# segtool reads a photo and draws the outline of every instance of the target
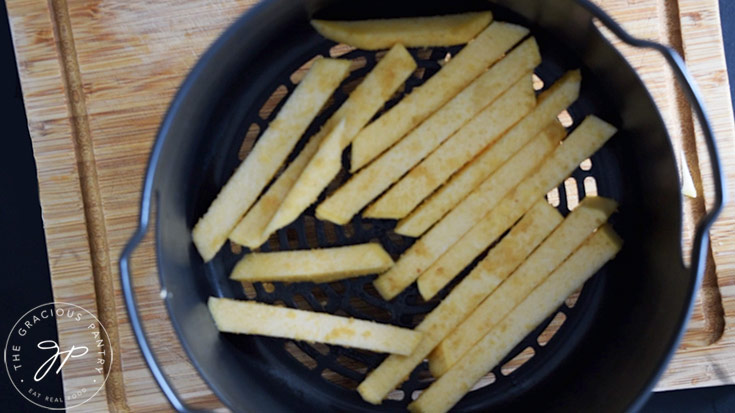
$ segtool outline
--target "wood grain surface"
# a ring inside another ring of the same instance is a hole
[[[76,411],[161,411],[170,409],[141,358],[127,319],[120,289],[116,261],[125,242],[136,227],[142,176],[157,127],[174,93],[191,66],[220,32],[257,1],[209,0],[175,1],[67,0],[7,0],[7,4],[37,168],[54,299],[79,305],[97,314],[110,333],[115,356],[104,391]],[[717,0],[601,0],[597,1],[634,35],[666,42],[682,52],[705,97],[729,180],[730,193],[735,195],[735,129],[724,60]],[[656,389],[709,386],[735,382],[735,237],[735,209],[729,205],[712,232],[712,251],[704,284],[682,345]],[[700,197],[685,200],[685,220],[688,233],[684,248],[690,243],[693,223],[703,215],[712,196],[709,161],[690,112],[663,61],[656,53],[621,47],[625,55],[640,72],[664,116],[676,147],[691,169]],[[153,347],[180,394],[196,407],[222,408],[195,371],[178,343],[161,301],[152,236],[147,238],[132,260],[139,304]],[[61,344],[73,340],[60,323],[59,327]],[[64,370],[64,380],[73,380],[75,372]]]

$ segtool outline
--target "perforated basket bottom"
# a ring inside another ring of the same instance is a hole
[[[372,285],[375,275],[324,284],[304,283],[263,283],[243,284],[238,298],[377,321],[410,328],[415,327],[484,256],[485,251],[436,297],[428,302],[422,300],[414,283],[391,302],[383,301]],[[495,368],[478,383],[468,397],[480,397],[500,400],[513,397],[529,384],[539,380],[570,353],[574,343],[589,323],[597,303],[595,298],[604,281],[604,274],[598,274],[586,284],[582,292],[573,294],[560,308],[529,335]],[[298,220],[274,234],[259,250],[270,251],[332,247],[378,241],[396,260],[415,240],[397,235],[392,231],[396,221],[362,219],[359,214],[347,225],[339,226],[316,219],[313,205]],[[267,346],[275,357],[291,357],[303,365],[295,374],[308,375],[316,380],[325,380],[341,388],[352,390],[384,359],[385,355],[334,346],[268,338],[252,338],[267,341]],[[565,215],[588,193],[615,197],[616,188],[609,184],[609,175],[617,166],[613,155],[605,147],[590,159],[585,161],[565,182],[547,195],[547,199]],[[353,71],[328,103],[305,136],[309,137],[336,109],[385,52],[366,52],[326,41],[313,56],[338,57],[353,60]],[[275,85],[256,110],[246,116],[246,131],[239,155],[243,159],[311,64],[312,58],[294,73],[285,73],[280,84]],[[462,48],[457,47],[410,50],[418,65],[417,69],[398,93],[386,104],[385,111],[440,69],[442,64]],[[542,50],[543,62],[535,71],[534,86],[539,91],[548,87],[568,69],[577,68],[573,60],[538,39]],[[433,380],[426,363],[422,363],[399,388],[390,394],[384,407],[404,407],[418,396]],[[598,102],[599,93],[589,93],[590,87],[583,87],[582,97],[559,117],[562,123],[571,130],[587,115],[602,109]],[[343,161],[345,168],[320,198],[317,204],[349,178],[349,151],[345,151]],[[248,250],[232,244],[224,258],[228,271]],[[302,139],[290,157],[289,161],[301,150],[307,139]],[[590,84],[583,71],[585,86]]]

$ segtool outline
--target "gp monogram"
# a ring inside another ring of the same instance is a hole
[[[104,367],[112,362],[112,350],[106,330],[92,313],[77,305],[60,302],[52,302],[35,307],[19,318],[8,335],[4,351],[4,361],[9,378],[16,389],[25,399],[38,406],[53,410],[69,409],[83,404],[95,396],[103,388],[110,371]],[[38,328],[45,323],[53,323],[55,320],[64,338],[58,342],[47,334],[50,328]],[[62,392],[57,389],[58,377],[63,372],[64,383]]]

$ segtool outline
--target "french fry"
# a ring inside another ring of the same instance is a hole
[[[486,335],[447,372],[425,390],[418,399],[409,405],[409,410],[414,413],[435,413],[446,412],[460,400],[476,382],[496,365],[541,322],[555,311],[568,295],[580,287],[608,261],[613,259],[622,246],[622,241],[607,223],[594,234],[518,306]]]
[[[552,237],[539,248],[529,260],[535,259],[546,265],[556,260],[560,262],[573,251],[569,248],[576,247],[580,243],[593,231],[606,220],[609,215],[615,210],[617,203],[610,199],[593,196],[586,197],[583,201],[567,218],[562,226],[556,230]],[[417,282],[419,291],[425,300],[429,300],[445,286],[450,282],[453,277],[450,273],[434,272],[427,271],[418,278]],[[455,356],[461,355],[464,350],[455,342],[450,342],[446,347],[450,353],[454,352]],[[537,277],[541,273],[536,269],[534,273]],[[549,269],[547,273],[554,269],[555,265]],[[569,245],[574,242],[578,244]],[[527,261],[524,266],[529,265]],[[453,360],[459,358],[454,356]],[[453,357],[448,357],[451,361]]]
[[[308,126],[333,92],[349,72],[350,62],[346,60],[326,59],[318,59],[297,87],[246,158],[235,171],[201,219],[196,224],[192,232],[193,241],[204,261],[211,260],[227,239],[228,235],[240,219],[252,205],[266,184],[270,181]]]
[[[563,110],[578,98],[581,77],[579,71],[571,71],[566,74],[546,91],[539,96],[536,108],[502,137],[496,144],[488,148],[427,200],[417,208],[407,217],[399,222],[395,231],[400,234],[417,237],[425,232],[440,219],[478,185],[489,176],[511,155],[524,145],[529,139],[537,134]]]
[[[450,102],[435,113],[396,145],[367,167],[352,176],[350,180],[317,207],[317,217],[342,225],[347,222],[366,205],[386,189],[450,136],[475,114],[496,98],[511,85],[500,84],[496,89],[485,95],[477,97],[471,92],[457,96]],[[379,135],[371,135],[369,147],[373,148],[380,144],[380,140],[400,129],[409,119],[402,117],[393,119],[391,113],[408,116],[415,116],[414,110],[426,107],[427,102],[435,100],[436,91],[430,88],[431,94],[421,100],[415,101],[423,93],[413,92],[375,122],[367,127],[363,132],[369,129],[375,123],[386,117],[393,120]],[[508,37],[519,37],[520,32],[515,25],[502,26]],[[497,41],[488,45],[489,51],[482,50],[482,55],[498,50],[497,45],[505,42]],[[425,87],[449,66],[447,65],[421,87]],[[353,142],[353,159],[354,161],[356,143],[359,135]],[[408,99],[412,102],[409,106],[402,106]],[[489,30],[500,22],[490,26]],[[474,41],[468,47],[480,41]]]
[[[458,273],[493,242],[523,214],[536,200],[558,185],[577,168],[582,161],[590,156],[606,142],[616,131],[614,127],[592,115],[586,118],[550,157],[546,159],[539,169],[526,178],[523,182],[507,194],[501,202],[478,222],[429,267],[420,277],[453,277]]]
[[[456,45],[469,42],[473,38],[492,21],[492,14],[488,11],[439,16],[423,17],[345,21],[312,20],[311,25],[323,36],[331,40],[366,50],[376,50],[389,48],[397,44],[402,44],[408,47],[431,47]]]
[[[351,151],[351,172],[355,172],[387,149],[446,103],[494,62],[502,57],[503,53],[524,37],[528,32],[527,28],[505,23],[493,23],[484,30],[455,56],[440,70],[384,114],[361,131],[354,140]],[[492,100],[492,98],[473,112],[468,114],[460,112],[459,116],[465,120],[458,122],[453,122],[454,128],[446,133],[450,134]],[[511,72],[504,76],[520,76],[520,74]],[[501,88],[501,93],[509,84]]]
[[[317,134],[311,138],[298,155],[286,168],[237,225],[229,235],[229,239],[238,244],[254,249],[259,247],[266,242],[270,234],[265,231],[267,226],[312,157],[318,150],[323,135]]]
[[[435,150],[364,211],[363,216],[370,218],[387,218],[396,219],[404,217],[462,166],[471,160],[486,147],[495,143],[498,138],[531,110],[535,104],[535,96],[531,81],[531,72],[520,79],[500,97],[445,141]]]
[[[501,285],[436,347],[429,358],[431,372],[436,377],[441,376],[493,327],[497,324],[558,266],[582,244],[598,227],[604,223],[617,207],[617,201],[600,197],[586,197],[554,231],[505,282]],[[493,268],[480,265],[475,270],[492,272]]]
[[[561,215],[543,199],[528,212],[499,244],[489,252],[486,260],[492,263],[493,270],[489,272],[474,271],[458,284],[440,304],[415,328],[425,334],[417,348],[408,356],[389,356],[373,371],[366,378],[358,387],[358,391],[365,400],[374,404],[379,404],[391,390],[398,386],[446,335],[458,324],[524,260],[562,220]]]
[[[260,239],[266,240],[271,234],[295,220],[309,205],[316,201],[319,195],[329,183],[339,172],[341,168],[342,142],[345,136],[344,129],[345,122],[344,118],[322,141],[318,150],[308,163],[285,197],[265,229]]]
[[[230,237],[233,241],[252,248],[256,248],[266,241],[270,233],[265,231],[270,222],[308,163],[317,151],[326,135],[337,126],[341,120],[345,120],[345,140],[351,140],[369,120],[416,67],[416,63],[403,46],[397,45],[381,60],[365,79],[350,95],[338,110],[332,115],[319,132],[312,136],[307,144],[253,208],[253,212],[246,214],[233,231]]]
[[[321,143],[319,150],[310,161],[275,214],[265,230],[264,238],[295,220],[303,211],[316,201],[319,195],[337,175],[341,167],[341,155],[343,150],[384,103],[417,67],[414,59],[402,45],[398,44],[387,53],[351,94],[351,98],[344,103],[351,107],[345,112],[349,115],[344,117],[340,123],[344,122],[343,130],[337,136],[333,133]]]
[[[378,277],[374,282],[375,287],[385,299],[391,299],[408,286],[446,250],[502,200],[504,196],[520,183],[522,179],[537,168],[553,150],[559,146],[559,142],[565,135],[565,131],[559,124],[554,124],[550,133],[538,137],[517,153],[433,228],[404,253],[392,269]]]
[[[370,243],[332,248],[261,253],[252,253],[248,254],[238,262],[234,268],[230,278],[238,281],[257,282],[270,281],[293,282],[329,282],[341,279],[383,272],[393,265],[393,260],[379,243]]]
[[[248,301],[239,301],[230,299],[210,297],[208,303],[209,310],[220,332],[260,335],[346,346],[379,352],[409,355],[421,340],[421,332],[389,325],[328,314],[287,308]]]

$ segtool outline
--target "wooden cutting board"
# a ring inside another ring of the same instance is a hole
[[[186,1],[98,0],[7,0],[7,4],[37,168],[54,297],[97,312],[110,333],[115,355],[110,377],[101,393],[76,411],[161,411],[169,408],[141,358],[122,301],[116,262],[123,246],[135,228],[143,172],[157,127],[178,85],[201,54],[223,29],[257,1],[195,0]],[[715,129],[729,181],[730,194],[735,194],[735,131],[724,58],[717,0],[598,0],[601,5],[635,35],[669,43],[682,52],[703,93]],[[658,386],[658,390],[717,385],[735,382],[735,240],[735,208],[728,207],[713,230],[711,258],[706,280],[683,343]],[[197,407],[221,407],[191,365],[177,341],[160,298],[153,243],[150,235],[132,260],[140,308],[157,355],[180,393]],[[687,227],[702,214],[711,196],[708,161],[687,108],[683,103],[661,58],[653,53],[623,48],[628,59],[642,74],[669,125],[675,144],[691,168],[700,197],[685,202]],[[60,341],[72,339],[60,323]],[[73,372],[63,371],[66,382],[73,380]]]

